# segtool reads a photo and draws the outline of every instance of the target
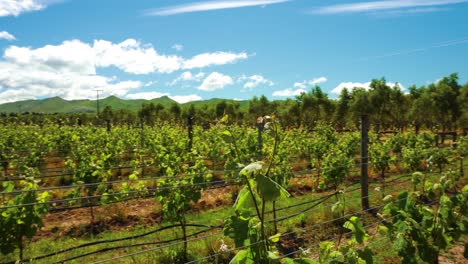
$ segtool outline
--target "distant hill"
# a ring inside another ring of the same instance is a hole
[[[0,104],[0,112],[10,113],[13,112],[25,112],[48,113],[73,113],[80,112],[91,113],[96,111],[97,104],[96,100],[72,100],[68,101],[58,97],[54,97],[44,99],[19,101],[10,103]],[[111,106],[113,110],[126,109],[133,111],[138,111],[143,103],[149,103],[160,104],[167,108],[177,102],[166,96],[149,100],[142,99],[128,100],[119,98],[115,96],[111,96],[99,100],[99,105],[101,110],[107,106]],[[196,107],[200,107],[204,105],[211,107],[224,100],[228,102],[237,102],[230,99],[220,99],[216,98],[202,101],[196,101],[183,104],[179,104],[182,106],[187,106],[192,104]],[[237,101],[240,105],[240,109],[247,109],[248,105],[248,100],[243,101]]]

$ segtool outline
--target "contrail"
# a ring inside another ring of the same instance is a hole
[[[381,55],[371,57],[367,57],[359,58],[358,61],[365,61],[390,57],[402,55],[406,55],[416,53],[425,52],[434,49],[452,46],[460,45],[468,43],[468,38],[464,38],[464,39],[446,41],[433,44],[433,45],[427,47],[412,49],[411,50],[397,51]]]

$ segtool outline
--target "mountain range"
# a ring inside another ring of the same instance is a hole
[[[27,100],[8,103],[0,104],[0,112],[6,113],[19,112],[53,113],[75,113],[79,112],[90,113],[95,112],[97,108],[97,101],[88,99],[80,100],[66,100],[59,97],[50,98],[35,100]],[[138,111],[141,107],[143,103],[149,103],[160,104],[167,108],[174,104],[178,104],[177,102],[166,96],[149,100],[141,99],[136,99],[128,100],[119,98],[115,96],[111,96],[99,100],[99,106],[101,111],[107,106],[111,106],[113,110],[126,109],[133,111]],[[187,106],[191,104],[197,107],[204,105],[213,106],[224,100],[227,102],[238,102],[241,109],[246,109],[248,106],[248,100],[240,101],[235,101],[231,99],[224,99],[215,98],[207,100],[197,101],[180,104],[180,106]]]

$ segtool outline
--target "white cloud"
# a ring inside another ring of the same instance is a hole
[[[183,45],[179,44],[174,44],[171,48],[175,49],[177,51],[182,51],[184,47]]]
[[[199,96],[195,94],[190,94],[192,95],[181,95],[169,96],[171,99],[179,103],[185,103],[193,101],[197,101],[202,100],[202,97]]]
[[[166,16],[187,13],[207,11],[225,9],[239,8],[243,7],[256,6],[263,6],[271,4],[275,4],[287,2],[291,0],[232,0],[230,1],[211,1],[197,2],[179,5],[160,8],[146,11],[146,15],[155,16]]]
[[[238,60],[247,59],[248,57],[247,53],[243,52],[238,54],[229,52],[215,52],[213,53],[203,53],[195,56],[190,59],[184,61],[182,68],[184,69],[203,68],[208,66],[217,65],[221,65],[238,62]]]
[[[340,94],[343,89],[346,89],[351,90],[354,88],[364,88],[365,90],[369,90],[370,88],[370,82],[363,83],[355,82],[343,82],[338,85],[338,86],[331,90],[331,93],[336,94]]]
[[[354,13],[371,12],[387,10],[403,9],[407,8],[422,7],[426,7],[447,5],[463,3],[468,2],[468,0],[385,0],[381,1],[359,2],[358,3],[342,4],[333,5],[322,7],[311,12],[316,13],[325,14],[348,13]]]
[[[311,85],[315,85],[321,83],[323,83],[327,81],[327,78],[325,77],[318,77],[320,78],[315,78],[309,81],[308,83]]]
[[[192,74],[190,71],[187,71],[183,72],[175,79],[170,82],[166,83],[167,86],[173,86],[177,84],[177,83],[184,82],[192,81],[196,82],[200,82],[205,75],[205,73],[204,72],[200,72],[196,74]]]
[[[47,45],[43,47],[35,49],[28,47],[23,47],[11,46],[5,50],[5,59],[20,64],[40,64],[53,70],[62,70],[67,69],[72,72],[79,72],[85,74],[94,74],[96,71],[96,67],[116,67],[124,72],[133,74],[166,73],[170,73],[185,68],[201,68],[213,65],[221,65],[229,63],[233,63],[240,59],[247,59],[247,53],[237,53],[223,52],[205,53],[197,55],[190,59],[185,59],[175,55],[164,55],[160,54],[150,45],[143,45],[134,39],[130,38],[120,43],[113,43],[109,41],[101,40],[95,40],[93,45],[76,40],[68,40],[59,45]]]
[[[293,85],[294,88],[306,89],[307,88],[305,80],[304,82],[295,82]]]
[[[66,72],[69,69],[53,71],[48,66],[38,63],[26,65],[0,61],[0,103],[12,102],[21,100],[32,99],[43,97],[59,96],[67,100],[76,99],[92,99],[96,97],[92,90],[97,89],[103,90],[102,96],[105,97],[111,95],[122,96],[126,94],[131,90],[142,86],[141,82],[132,80],[120,81],[114,77],[108,77],[92,74],[83,74],[72,72]]]
[[[148,100],[165,96],[169,96],[169,94],[167,93],[162,93],[154,91],[150,92],[143,92],[128,94],[125,97],[129,99],[144,99]]]
[[[132,80],[119,80],[114,77],[101,76],[97,74],[98,68],[115,67],[127,73],[134,74],[167,73],[187,68],[200,68],[212,65],[220,65],[233,62],[248,57],[245,53],[216,52],[199,54],[190,59],[185,59],[179,56],[159,54],[151,45],[142,44],[134,39],[128,39],[119,43],[102,40],[96,40],[92,43],[86,43],[79,40],[68,40],[56,45],[47,45],[38,48],[13,46],[7,47],[0,62],[0,103],[40,97],[59,96],[65,99],[76,99],[93,98],[91,89],[100,89],[104,90],[103,96],[114,95],[121,96],[136,88],[154,85],[154,81],[144,83]],[[210,78],[206,78],[199,89],[209,91],[219,89],[233,82],[231,77],[217,73],[212,73]],[[187,71],[181,74],[180,80],[201,82],[206,74],[202,72],[195,74]]]
[[[428,13],[444,11],[449,10],[448,8],[438,7],[418,7],[420,8],[401,9],[397,9],[385,11],[381,11],[374,13],[373,14],[378,17],[395,17],[407,15],[411,15],[424,13]]]
[[[148,81],[150,82],[146,82],[144,85],[144,87],[148,87],[158,83],[158,81]]]
[[[90,99],[94,98],[93,89],[98,89],[103,90],[102,96],[114,95],[119,96],[125,95],[129,91],[143,86],[142,82],[131,80],[121,81],[114,77],[101,76],[96,74],[96,60],[93,48],[88,44],[75,40],[70,40],[56,46],[49,45],[36,49],[25,47],[10,46],[5,50],[3,58],[0,62],[0,103],[43,97],[59,96],[65,99]]]
[[[319,77],[309,80],[305,80],[301,82],[295,82],[293,85],[294,88],[306,89],[308,85],[309,86],[314,86],[320,83],[326,82],[327,80],[327,78],[325,77]]]
[[[219,89],[223,89],[224,87],[228,85],[232,85],[234,83],[232,78],[230,76],[226,75],[217,72],[213,72],[208,76],[206,77],[198,89],[204,91],[214,91]]]
[[[50,4],[54,2],[59,2],[56,0],[0,0],[0,17],[5,16],[17,16],[22,13],[41,10],[45,8]]]
[[[43,71],[72,73],[83,74],[95,74],[95,58],[93,49],[90,45],[77,40],[73,40],[69,41],[65,41],[60,45],[55,46],[49,45],[36,49],[32,49],[28,47],[23,47],[11,46],[6,49],[4,53],[4,59],[16,65],[31,66],[39,69]]]
[[[290,89],[281,90],[273,92],[272,96],[273,95],[275,97],[284,97],[297,96],[301,94],[307,92],[303,89],[298,89],[294,90],[289,88]]]
[[[10,41],[16,40],[15,36],[14,36],[8,32],[6,31],[0,31],[0,39],[4,39]]]
[[[111,42],[103,40],[98,40],[94,41],[93,49],[94,49],[96,61],[96,66],[101,67],[105,67],[114,66],[128,73],[139,74],[145,74],[157,72],[162,73],[170,73],[180,69],[181,65],[183,62],[183,58],[173,55],[160,55],[151,45],[143,45],[134,39],[128,39],[120,43],[114,44]]]
[[[332,89],[330,93],[339,95],[343,89],[348,89],[348,91],[352,90],[354,88],[364,88],[365,90],[369,90],[371,82],[362,83],[356,82],[343,82],[338,85],[338,86],[333,89]],[[398,86],[401,90],[405,90],[405,87],[399,83],[390,82],[386,82],[387,86],[391,87]]]
[[[267,79],[261,75],[254,75],[247,77],[248,76],[243,76],[238,79],[241,81],[247,80],[246,81],[243,86],[244,88],[248,89],[252,89],[260,85],[264,85],[273,86],[274,84],[272,81]]]

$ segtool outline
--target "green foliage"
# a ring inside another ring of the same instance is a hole
[[[374,144],[370,145],[369,150],[370,159],[371,165],[376,171],[381,173],[381,177],[384,177],[384,173],[389,169],[394,160],[394,158],[391,154],[391,146],[389,143],[385,142],[381,143],[382,142],[375,142]]]
[[[339,149],[332,149],[325,157],[322,164],[323,168],[322,174],[324,179],[328,182],[333,184],[336,190],[339,185],[343,183],[351,168],[353,164],[352,159],[347,156],[345,152],[344,152]]]
[[[343,227],[349,229],[352,233],[352,237],[348,240],[347,245],[341,246],[336,250],[335,247],[334,242],[328,241],[320,243],[319,254],[319,263],[330,263],[334,264],[343,263],[353,263],[360,264],[373,263],[373,257],[374,253],[369,249],[365,243],[368,237],[368,235],[359,219],[355,216],[352,216],[348,221],[344,223]],[[361,248],[357,249],[359,245]]]
[[[425,156],[423,152],[423,149],[415,147],[403,147],[402,150],[402,157],[405,164],[407,168],[408,168],[412,171],[421,170],[422,162],[424,160]]]
[[[23,242],[25,238],[31,239],[36,233],[42,225],[42,217],[48,210],[49,205],[45,203],[49,200],[49,192],[37,192],[38,186],[32,177],[20,182],[18,186],[22,186],[22,192],[16,194],[11,198],[7,199],[4,203],[5,206],[12,206],[9,208],[1,209],[0,220],[0,234],[2,234],[2,239],[0,239],[0,252],[3,254],[7,254],[13,252],[16,248],[20,248],[20,259],[22,258]],[[4,182],[3,187],[6,192],[13,190],[14,186],[13,182]]]
[[[441,172],[442,172],[443,167],[449,163],[450,150],[442,148],[437,148],[437,147],[430,149],[428,152],[430,156],[427,160],[427,166],[431,169],[434,167],[438,168],[440,173]]]
[[[419,263],[420,260],[430,263],[437,263],[437,261],[440,251],[447,249],[452,242],[457,240],[463,235],[467,234],[466,228],[468,223],[467,210],[467,202],[468,194],[466,186],[462,192],[450,197],[444,194],[445,183],[441,182],[440,184],[435,184],[430,188],[429,192],[433,192],[433,197],[437,199],[438,203],[434,206],[428,206],[422,203],[418,193],[401,192],[396,201],[387,205],[384,210],[384,217],[388,217],[393,220],[384,223],[390,239],[394,241],[394,248],[398,253],[404,263]]]
[[[464,157],[468,156],[468,136],[462,136],[464,137],[460,137],[457,143],[457,150],[456,150],[458,154],[462,157]]]

